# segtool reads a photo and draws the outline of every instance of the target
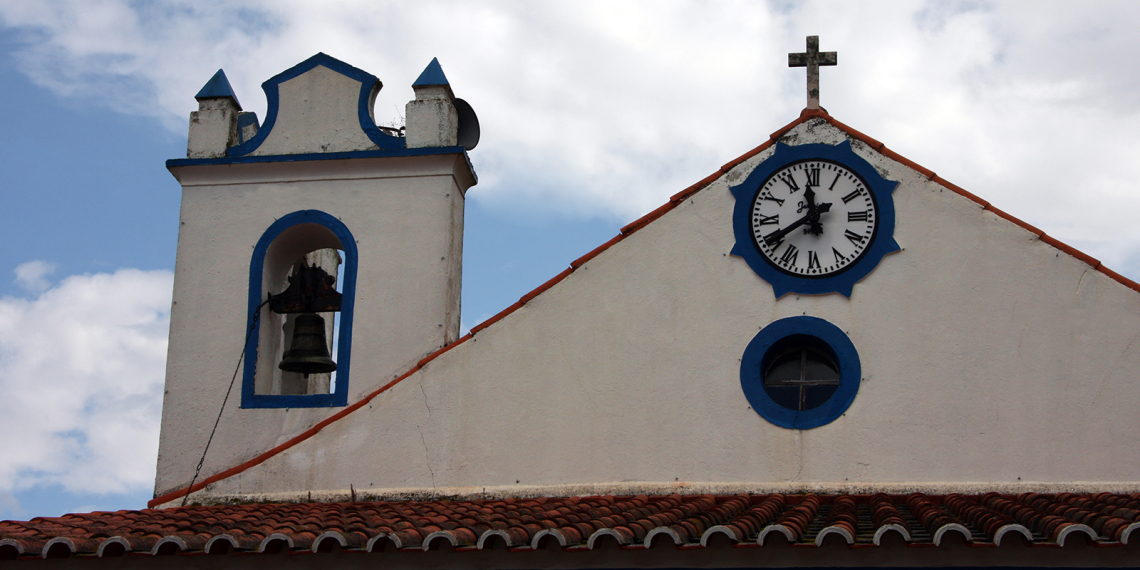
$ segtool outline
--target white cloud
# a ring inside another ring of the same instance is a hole
[[[112,274],[74,275],[33,299],[0,297],[0,432],[8,434],[4,452],[0,457],[0,493],[40,485],[61,484],[67,491],[89,493],[118,493],[152,486],[155,469],[173,275],[169,272],[121,269]]]
[[[822,70],[822,103],[836,117],[1004,209],[1115,265],[1140,252],[1140,229],[1129,213],[1140,209],[1140,194],[1131,190],[1140,172],[1140,144],[1132,134],[1140,127],[1140,59],[1140,4],[1112,2],[799,2],[419,2],[412,4],[352,1],[246,0],[208,5],[181,0],[140,3],[123,0],[48,0],[0,4],[0,22],[24,31],[17,56],[23,70],[36,81],[69,96],[99,102],[117,110],[154,117],[183,134],[195,91],[222,66],[246,108],[265,113],[259,83],[320,50],[378,75],[387,86],[377,102],[377,119],[384,124],[401,114],[415,76],[437,55],[458,95],[470,101],[480,115],[484,142],[471,154],[482,181],[469,195],[500,210],[630,220],[765,140],[769,133],[796,117],[804,102],[803,71],[786,69],[786,52],[803,50],[805,34],[820,35],[822,49],[839,51],[839,66]]]
[[[21,264],[16,267],[14,271],[16,275],[15,283],[22,288],[29,292],[38,293],[50,288],[51,284],[45,277],[53,273],[56,268],[55,264],[39,260],[33,260]]]

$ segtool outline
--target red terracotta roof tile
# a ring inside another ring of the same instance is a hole
[[[36,519],[26,523],[7,521],[0,523],[0,556],[7,558],[83,554],[107,556],[129,552],[159,553],[164,543],[174,550],[212,552],[216,549],[255,552],[271,551],[270,544],[295,550],[330,551],[333,546],[343,549],[375,548],[386,537],[398,549],[432,548],[440,539],[454,547],[479,548],[488,533],[504,539],[508,546],[533,547],[547,535],[564,547],[580,546],[603,530],[613,530],[623,543],[634,544],[660,532],[678,545],[701,540],[696,525],[677,526],[680,517],[702,517],[709,523],[731,524],[744,513],[744,501],[753,502],[750,497],[673,497],[642,497],[620,500],[610,497],[544,500],[321,504],[248,505],[232,507],[189,507],[158,511],[121,512]],[[803,500],[787,514],[805,528],[810,524],[819,500]],[[757,501],[774,515],[772,497],[757,497]],[[750,528],[734,535],[742,539],[757,532]],[[163,529],[161,539],[155,538],[154,529]],[[853,505],[854,498],[840,499]],[[505,527],[514,532],[496,530]]]
[[[774,495],[591,497],[449,501],[274,504],[126,511],[0,522],[0,559],[32,559],[83,555],[99,557],[177,553],[262,553],[286,550],[322,553],[337,551],[430,550],[441,546],[471,550],[493,549],[498,540],[514,551],[556,546],[569,550],[602,548],[606,537],[627,548],[644,549],[663,544],[681,548],[708,548],[710,538],[719,536],[739,545],[756,545],[774,533],[799,546],[820,546],[833,535],[853,547],[874,547],[891,534],[911,545],[939,546],[946,535],[956,533],[972,546],[995,545],[1016,536],[1033,546],[1063,546],[1070,540],[1088,541],[1101,546],[1139,541],[1140,493],[980,495],[929,495],[917,493],[908,496],[872,495]]]

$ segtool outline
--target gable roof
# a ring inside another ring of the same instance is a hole
[[[1097,546],[1120,546],[1139,541],[1133,536],[1140,525],[1140,494],[1040,494],[930,495],[915,493],[908,495],[724,495],[610,496],[493,500],[262,504],[74,514],[25,522],[0,521],[0,559],[66,557],[76,554],[109,557],[130,553],[143,555],[301,552],[398,552],[435,550],[441,547],[472,551],[506,549],[517,554],[555,546],[571,552],[617,547],[627,550],[644,550],[663,544],[683,550],[716,549],[728,543],[738,547],[821,546],[830,541],[855,547],[876,547],[901,540],[912,546],[943,546],[963,542],[971,546],[997,546],[1013,537],[1032,546],[1061,546],[1088,541]],[[945,548],[927,554],[945,563]]]
[[[939,177],[933,172],[888,149],[881,143],[833,119],[824,110],[804,110],[798,119],[773,133],[768,141],[725,165],[716,172],[671,197],[668,202],[622,228],[618,235],[571,263],[569,267],[532,291],[522,296],[518,301],[492,317],[473,327],[467,335],[427,356],[395,379],[287,441],[248,461],[206,478],[192,486],[157,497],[147,504],[152,507],[172,502],[209,485],[247,470],[315,435],[326,427],[365,406],[376,397],[418,372],[427,364],[511,314],[567,277],[583,265],[609,248],[657,220],[740,164],[766,150],[795,127],[810,120],[821,119],[887,157],[912,169],[945,188],[969,199],[988,211],[1030,232],[1044,242],[1081,261],[1134,291],[1140,291],[1140,285],[1106,268],[1097,260],[1047,235],[1040,230],[992,206],[987,202]]]

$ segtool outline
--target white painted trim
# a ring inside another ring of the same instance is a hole
[[[674,546],[680,546],[683,542],[677,531],[665,526],[659,526],[649,531],[646,536],[643,543],[645,548],[650,548],[652,544],[652,541],[657,535],[664,534],[670,537]]]
[[[1121,535],[1121,543],[1127,545],[1129,540],[1130,536],[1134,530],[1140,528],[1140,522],[1134,522],[1125,527],[1125,528]]]
[[[45,543],[41,551],[41,558],[48,559],[48,554],[52,547],[57,544],[65,544],[70,550],[70,554],[73,555],[77,552],[77,548],[72,540],[66,537],[55,537]]]
[[[326,531],[317,537],[312,543],[311,550],[314,553],[318,553],[321,542],[329,538],[335,539],[341,548],[347,548],[348,544],[346,538],[340,533],[336,531]]]
[[[1078,532],[1085,533],[1094,543],[1099,538],[1096,532],[1090,527],[1084,524],[1074,524],[1062,528],[1058,534],[1055,542],[1060,546],[1064,546],[1065,542],[1069,535]]]
[[[443,530],[433,532],[426,537],[423,542],[421,548],[425,551],[429,551],[432,542],[439,538],[443,538],[447,540],[453,548],[458,547],[458,540],[451,531]]]
[[[373,552],[375,547],[378,542],[387,538],[391,540],[397,549],[402,548],[402,544],[398,537],[382,532],[373,537],[367,542],[365,551],[369,552]]]
[[[1020,533],[1026,540],[1028,544],[1033,542],[1032,533],[1024,525],[1014,523],[1005,525],[998,529],[994,537],[994,544],[1000,546],[1002,538],[1005,534],[1012,532]]]
[[[235,551],[239,549],[239,545],[236,539],[232,536],[228,534],[219,534],[209,539],[203,548],[203,552],[209,554],[216,542],[223,541],[228,542],[233,550]]]
[[[772,524],[765,527],[759,534],[756,541],[758,545],[763,546],[766,536],[770,533],[777,532],[783,535],[789,543],[794,543],[796,540],[793,531],[784,525],[780,524]]]
[[[972,540],[972,534],[968,528],[961,524],[957,523],[946,523],[941,526],[935,531],[933,539],[935,545],[940,546],[942,540],[947,533],[952,532],[957,532],[963,535],[964,539],[968,542]]]
[[[531,548],[537,550],[542,539],[547,536],[555,536],[561,547],[565,548],[567,545],[567,540],[561,531],[557,529],[545,529],[538,532],[533,538],[531,542]]]
[[[702,535],[700,539],[700,543],[702,547],[705,547],[713,535],[718,534],[723,534],[727,536],[734,542],[739,542],[744,539],[734,528],[723,525],[716,525],[706,530]]]
[[[286,542],[287,550],[292,550],[294,547],[294,541],[289,537],[280,533],[273,533],[262,540],[257,549],[257,553],[264,553],[269,544],[275,541],[282,541]]]
[[[454,500],[592,496],[597,495],[666,495],[679,494],[692,495],[783,494],[872,495],[878,493],[901,495],[916,493],[939,495],[953,494],[976,495],[991,492],[1006,494],[1019,494],[1024,492],[1093,494],[1103,492],[1127,494],[1140,492],[1140,481],[1120,482],[1080,482],[1064,483],[1034,482],[896,483],[803,482],[799,483],[747,482],[690,482],[682,484],[671,482],[636,482],[524,486],[510,485],[487,487],[419,487],[395,488],[374,492],[355,490],[356,501],[394,501],[450,499]],[[352,489],[296,492],[207,494],[200,490],[191,495],[192,499],[205,506],[255,502],[292,503],[323,502],[346,502],[352,499]],[[155,507],[162,508],[178,506],[182,499],[180,495],[176,500]]]
[[[105,553],[105,549],[108,545],[115,544],[119,544],[123,546],[126,554],[132,551],[130,544],[123,538],[119,536],[115,536],[106,539],[99,544],[96,551],[97,557],[104,557]]]
[[[477,542],[477,548],[481,550],[485,549],[486,542],[490,537],[497,536],[502,538],[505,545],[509,548],[516,546],[512,541],[511,537],[506,531],[499,529],[487,530],[480,536]]]
[[[844,538],[847,544],[849,545],[854,543],[854,538],[849,531],[841,527],[832,525],[822,529],[816,537],[815,542],[817,547],[822,546],[827,535],[833,534],[837,534]],[[877,542],[878,534],[876,534],[876,546]]]
[[[896,523],[892,523],[886,525],[880,526],[877,530],[874,536],[873,541],[876,546],[879,546],[882,538],[887,532],[894,531],[901,534],[906,542],[911,542],[911,536],[908,529],[903,526]]]
[[[595,549],[595,544],[598,539],[603,536],[611,536],[615,538],[619,545],[625,546],[629,544],[629,541],[624,538],[612,528],[604,528],[596,530],[588,539],[587,544],[587,548],[591,550]]]
[[[151,556],[157,556],[161,547],[168,543],[172,543],[179,548],[180,553],[188,551],[188,547],[184,540],[180,537],[171,535],[172,536],[166,536],[158,540],[151,549]]]
[[[13,539],[2,539],[0,542],[0,547],[7,546],[13,546],[16,550],[18,555],[22,556],[24,553],[24,549],[23,545],[19,542]]]

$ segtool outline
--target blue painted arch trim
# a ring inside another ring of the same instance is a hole
[[[313,210],[302,210],[283,216],[271,225],[257,243],[251,260],[247,317],[247,330],[254,326],[253,315],[269,309],[259,307],[267,296],[262,287],[265,256],[272,242],[287,229],[302,224],[316,224],[327,228],[340,240],[345,257],[343,268],[342,293],[342,303],[339,320],[336,383],[334,392],[329,394],[297,395],[268,395],[255,393],[255,381],[261,319],[258,320],[258,329],[251,334],[246,346],[242,390],[241,408],[324,407],[339,407],[347,404],[351,358],[352,328],[358,260],[358,252],[355,239],[347,227],[338,219],[324,212]]]
[[[895,214],[892,194],[899,182],[885,179],[874,167],[851,149],[850,140],[837,145],[811,144],[792,146],[777,142],[774,154],[755,168],[741,184],[729,187],[736,201],[733,212],[733,226],[736,242],[730,253],[744,259],[757,274],[772,285],[775,297],[779,298],[788,293],[809,294],[824,294],[837,292],[851,298],[854,285],[875,269],[884,256],[901,249],[894,238]],[[828,160],[840,163],[861,177],[873,194],[878,212],[879,225],[872,242],[858,261],[836,275],[819,278],[808,278],[789,275],[777,269],[766,260],[756,245],[751,232],[750,219],[752,204],[764,181],[777,171],[792,163],[812,159]]]
[[[857,350],[845,333],[832,323],[820,318],[808,316],[798,316],[778,320],[763,328],[747,346],[741,359],[740,376],[742,390],[755,411],[772,424],[789,429],[812,429],[830,423],[845,413],[855,398],[859,388],[861,377],[861,366]],[[830,349],[840,370],[840,384],[834,394],[823,404],[810,410],[798,411],[777,404],[763,388],[763,369],[768,352],[782,340],[795,335],[802,335],[814,338]]]
[[[370,139],[382,150],[395,150],[405,148],[405,139],[388,135],[379,130],[372,118],[371,111],[375,93],[382,85],[376,76],[323,53],[319,53],[264,82],[261,86],[265,92],[267,101],[267,112],[265,121],[256,135],[250,140],[227,149],[226,155],[230,157],[239,157],[244,156],[256,150],[270,134],[276,122],[280,102],[279,85],[304,73],[318,66],[323,66],[362,83],[358,103],[358,115],[360,126]]]

